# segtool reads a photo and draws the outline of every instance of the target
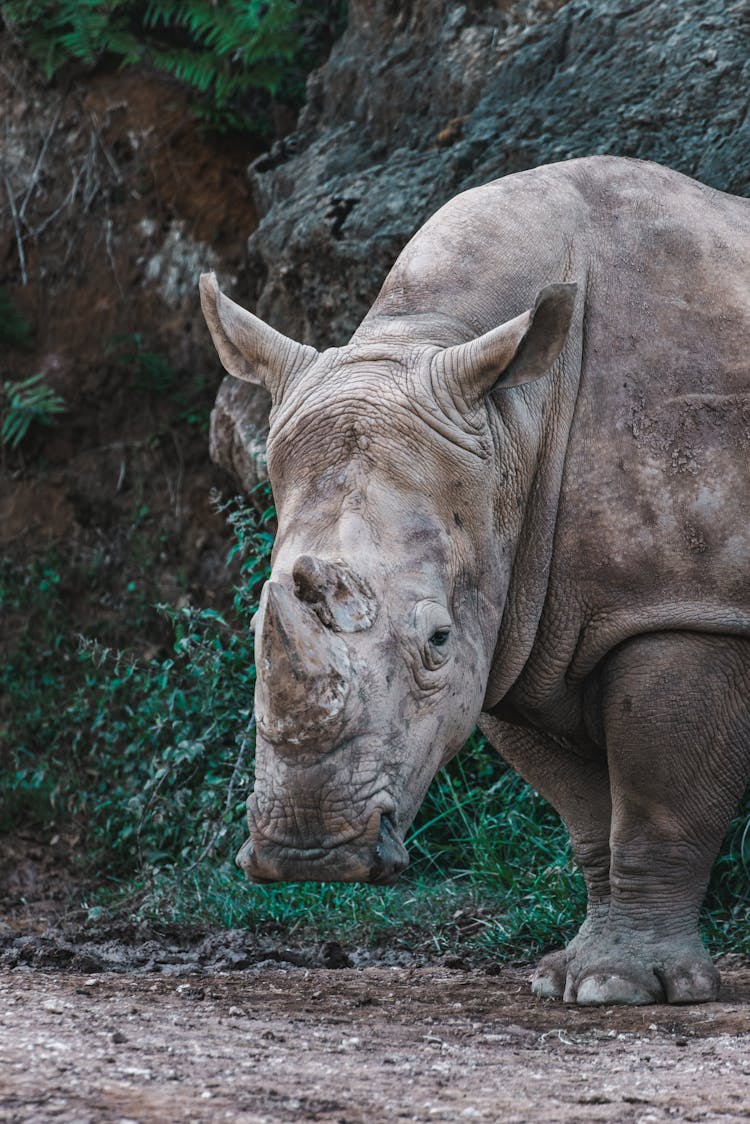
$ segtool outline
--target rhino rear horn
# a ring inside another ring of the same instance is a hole
[[[378,609],[377,601],[369,584],[344,562],[331,562],[308,555],[300,555],[294,564],[292,571],[296,596],[311,606],[323,624],[334,631],[347,633],[365,630],[371,627],[376,618]]]
[[[295,745],[313,738],[324,741],[334,739],[345,718],[345,708],[351,685],[352,671],[347,646],[343,640],[325,628],[311,609],[277,583],[267,582],[259,611],[257,650],[256,718],[263,735],[270,741]]]
[[[211,272],[201,275],[199,284],[202,310],[221,361],[228,373],[238,378],[264,386],[275,398],[280,397],[289,381],[311,365],[319,354],[314,348],[299,343],[283,335],[237,304],[220,291],[215,274]]]
[[[574,282],[547,285],[539,293],[533,308],[475,339],[446,349],[435,358],[441,377],[464,403],[474,404],[491,391],[509,388],[533,381],[548,372],[562,351],[568,334],[574,309],[577,286]]]

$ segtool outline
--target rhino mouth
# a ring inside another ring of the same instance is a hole
[[[251,826],[251,834],[238,853],[236,861],[252,882],[265,885],[286,881],[328,881],[365,882],[377,885],[386,885],[393,882],[409,862],[408,854],[390,813],[377,808],[370,816],[364,829],[355,835],[327,846],[301,847],[272,841]]]

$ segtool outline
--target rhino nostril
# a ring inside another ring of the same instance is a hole
[[[397,832],[390,815],[383,813],[380,820],[380,827],[374,850],[373,862],[370,869],[369,880],[374,883],[379,884],[391,882],[407,866],[409,861],[407,852]]]

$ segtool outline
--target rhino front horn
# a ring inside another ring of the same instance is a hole
[[[268,581],[261,600],[256,657],[257,674],[256,695],[256,717],[260,731],[270,742],[294,745],[321,738],[335,740],[345,718],[344,710],[351,686],[352,672],[347,646],[341,638],[325,628],[314,612],[278,583]]]

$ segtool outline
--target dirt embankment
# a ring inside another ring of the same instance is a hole
[[[0,557],[25,565],[37,558],[57,567],[73,630],[107,637],[107,642],[132,647],[127,623],[155,602],[224,603],[232,594],[224,563],[230,536],[222,517],[210,507],[212,486],[232,495],[237,486],[211,464],[208,454],[208,418],[221,371],[199,311],[196,277],[202,268],[219,268],[225,278],[245,279],[245,240],[256,221],[246,179],[247,162],[259,151],[257,142],[245,137],[220,137],[201,130],[179,85],[149,72],[101,70],[45,84],[7,32],[0,29],[0,103],[4,107],[0,164],[0,287],[31,326],[30,347],[2,348],[0,378],[17,381],[38,373],[66,405],[50,427],[34,425],[17,451],[4,446],[0,471]],[[152,656],[166,632],[149,611],[137,641],[144,653]],[[0,650],[13,650],[15,629],[0,634]]]

